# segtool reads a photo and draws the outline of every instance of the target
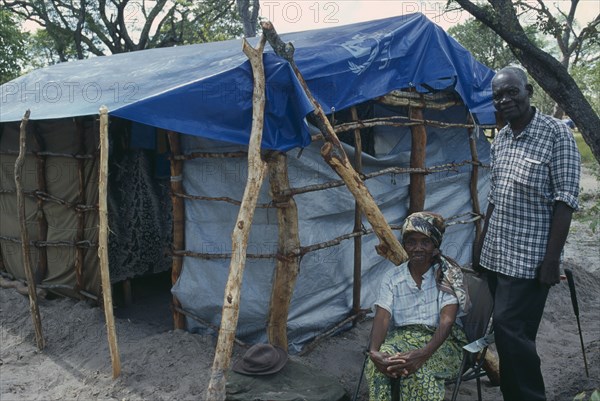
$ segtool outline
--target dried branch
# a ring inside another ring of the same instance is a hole
[[[193,153],[172,156],[168,159],[172,160],[190,160],[198,158],[239,158],[248,156],[248,152],[244,151],[240,151],[236,152],[191,152]]]
[[[241,206],[242,202],[229,197],[211,197],[205,196],[191,195],[183,193],[173,193],[172,195],[174,196],[192,200],[215,201],[220,201],[230,203],[237,206]],[[266,203],[260,204],[256,203],[256,208],[273,208],[278,206],[274,203]]]
[[[26,135],[29,118],[31,110],[27,110],[20,124],[20,135],[19,144],[20,152],[15,162],[14,170],[14,174],[17,197],[17,207],[21,238],[21,245],[23,267],[27,278],[30,309],[31,316],[33,321],[37,347],[41,351],[45,346],[45,341],[43,336],[41,320],[37,300],[36,284],[32,269],[30,248],[29,247],[29,236],[26,221],[26,214],[23,194],[22,181],[22,172],[25,161]]]
[[[42,156],[59,157],[79,159],[93,159],[97,157],[97,153],[91,154],[85,155],[87,154],[77,154],[61,153],[45,151],[39,151],[37,152],[26,152],[25,155]],[[11,155],[18,155],[18,151],[7,150],[0,152],[0,154]]]
[[[336,125],[333,130],[337,133],[354,130],[355,129],[365,129],[380,126],[386,126],[409,127],[423,125],[441,128],[473,128],[475,124],[463,123],[449,123],[432,120],[420,119],[413,119],[403,116],[394,116],[392,117],[380,117],[371,119],[355,121]]]
[[[239,304],[241,296],[241,283],[245,265],[248,239],[260,190],[267,171],[267,165],[261,156],[261,146],[264,122],[264,117],[266,96],[265,91],[266,82],[263,61],[263,52],[266,40],[263,35],[256,49],[252,48],[244,38],[243,43],[243,50],[250,61],[253,75],[253,103],[252,124],[248,148],[248,173],[246,185],[236,222],[232,235],[232,258],[230,262],[228,279],[225,287],[221,322],[209,384],[206,393],[206,400],[211,401],[224,401],[226,394],[225,387],[226,383],[225,372],[229,367],[231,358],[233,343],[239,315]]]

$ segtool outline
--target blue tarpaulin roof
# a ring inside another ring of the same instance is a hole
[[[250,65],[242,50],[241,39],[221,42],[147,50],[64,63],[37,70],[0,86],[0,122],[19,121],[27,109],[31,109],[31,120],[52,119],[97,114],[101,105],[106,105],[111,115],[153,126],[187,134],[247,145],[250,133],[252,109],[252,75]],[[494,72],[476,61],[469,52],[421,13],[408,15],[324,29],[280,35],[285,42],[292,42],[296,50],[294,58],[312,93],[326,111],[343,109],[388,93],[393,90],[411,87],[423,92],[426,88],[443,89],[453,86],[480,124],[494,123],[494,109],[491,102],[491,80]],[[306,145],[311,141],[305,119],[312,107],[287,62],[275,55],[267,44],[264,60],[267,83],[267,99],[262,147],[283,150]],[[250,42],[255,45],[258,39],[252,38]]]

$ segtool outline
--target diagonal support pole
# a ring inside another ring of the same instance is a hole
[[[356,200],[365,216],[371,225],[380,242],[376,247],[377,253],[397,265],[407,260],[408,256],[389,226],[382,213],[360,176],[352,166],[345,152],[339,139],[320,105],[312,95],[308,86],[297,66],[293,58],[294,48],[291,43],[286,44],[280,38],[271,22],[265,21],[260,24],[265,36],[277,55],[288,61],[305,92],[315,109],[313,113],[318,127],[322,133],[326,141],[321,150],[321,154],[324,159],[342,179]]]

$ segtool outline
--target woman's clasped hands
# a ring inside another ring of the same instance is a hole
[[[428,358],[426,352],[421,349],[417,349],[408,352],[398,353],[391,355],[387,353],[375,351],[370,351],[369,356],[379,371],[385,375],[391,378],[405,377],[415,372],[425,363]]]

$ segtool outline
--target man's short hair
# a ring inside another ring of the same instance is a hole
[[[517,66],[511,65],[512,66],[507,66],[499,70],[496,74],[497,75],[503,72],[509,72],[513,73],[522,81],[523,85],[527,85],[528,83],[528,77],[525,71],[521,68]]]

